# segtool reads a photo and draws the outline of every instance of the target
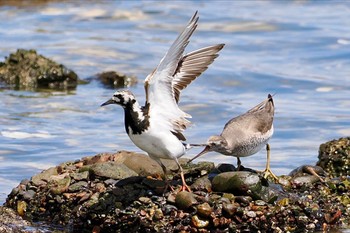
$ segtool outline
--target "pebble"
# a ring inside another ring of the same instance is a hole
[[[177,194],[175,200],[176,206],[177,206],[181,209],[187,209],[195,204],[197,204],[197,200],[195,199],[194,194],[186,191],[182,191]]]
[[[202,203],[204,204],[200,204],[196,206],[198,215],[202,216],[203,217],[209,217],[213,211],[212,207],[207,203]]]

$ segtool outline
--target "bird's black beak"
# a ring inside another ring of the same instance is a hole
[[[210,151],[210,147],[211,146],[207,145],[206,146],[202,152],[201,152],[193,158],[188,161],[187,163],[189,163],[193,161],[195,159],[209,152]]]
[[[99,106],[102,106],[100,107],[111,104],[115,104],[115,101],[113,99],[110,99]]]

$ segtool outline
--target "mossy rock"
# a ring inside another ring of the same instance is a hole
[[[350,176],[350,137],[345,137],[347,138],[342,138],[324,143],[320,145],[319,149],[319,153],[317,165],[321,167],[328,173],[330,177],[346,176]]]
[[[5,57],[5,61],[0,63],[0,82],[4,83],[15,89],[34,90],[38,88],[59,89],[71,89],[76,87],[78,83],[78,78],[77,74],[63,65],[55,62],[39,54],[34,50],[17,49],[16,53],[12,53],[7,57]]]

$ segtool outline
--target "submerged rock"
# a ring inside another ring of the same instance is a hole
[[[12,53],[6,58],[4,62],[0,62],[0,81],[8,85],[13,88],[17,89],[34,90],[38,88],[65,89],[75,88],[78,82],[78,78],[77,74],[67,68],[63,65],[55,62],[39,54],[34,50],[17,49],[16,53]]]
[[[134,76],[127,75],[114,71],[108,71],[106,72],[100,73],[95,75],[95,78],[100,81],[103,85],[110,88],[114,88],[129,87],[135,85],[137,82],[137,78]]]

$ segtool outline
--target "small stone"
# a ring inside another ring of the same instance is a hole
[[[196,180],[195,181],[190,187],[192,190],[203,190],[209,192],[213,191],[212,190],[212,185],[210,180],[206,177],[202,177]]]
[[[229,216],[233,216],[237,211],[237,206],[233,204],[229,203],[223,203],[223,211],[229,215]]]
[[[213,211],[212,207],[207,203],[204,203],[197,206],[197,211],[200,216],[205,217],[209,217]]]
[[[153,218],[155,220],[159,220],[163,219],[164,215],[161,209],[156,209],[154,213]]]
[[[36,194],[34,190],[30,190],[26,191],[23,195],[23,198],[28,201],[32,200],[34,198],[35,194]]]
[[[177,194],[175,200],[176,205],[181,209],[187,209],[197,203],[197,201],[194,196],[194,194],[186,191],[182,191]]]
[[[87,171],[82,171],[84,172],[72,173],[70,174],[72,178],[73,179],[77,181],[86,180],[88,180],[89,174],[89,172]]]
[[[60,175],[51,176],[49,182],[50,191],[54,194],[60,194],[66,191],[67,191],[71,181],[70,175],[65,173]]]
[[[209,224],[209,220],[204,220],[200,219],[197,215],[195,215],[191,218],[191,222],[194,227],[199,228],[204,228],[208,226]]]
[[[246,214],[247,216],[251,218],[255,218],[256,217],[256,213],[253,211],[248,211]]]
[[[119,180],[112,179],[108,179],[103,182],[107,185],[112,185],[112,186],[116,184],[118,181]]]
[[[87,187],[88,183],[85,181],[81,181],[77,182],[73,184],[68,187],[68,191],[73,192],[79,191],[80,190],[86,187]]]
[[[93,188],[94,191],[97,192],[101,193],[106,191],[106,188],[104,184],[99,182],[98,184],[97,182]]]
[[[24,201],[18,201],[17,204],[17,211],[20,216],[24,216],[25,213],[27,209],[27,203]]]
[[[236,198],[235,197],[233,194],[229,193],[224,193],[222,197],[225,198],[229,199],[228,200],[232,201]]]
[[[147,197],[141,197],[140,196],[139,201],[145,204],[147,204],[151,203],[151,199]]]

